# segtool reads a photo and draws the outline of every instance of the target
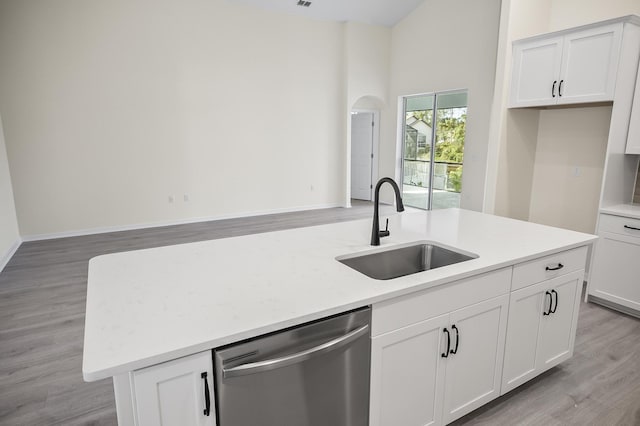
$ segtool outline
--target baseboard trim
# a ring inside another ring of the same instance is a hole
[[[138,224],[118,226],[95,228],[73,231],[67,231],[58,233],[27,235],[22,237],[21,242],[39,241],[52,239],[74,237],[108,233],[170,226],[230,219],[286,213],[330,208],[345,207],[340,203],[329,203],[325,204],[268,210],[238,213],[226,215],[218,215],[171,221],[166,221]]]
[[[0,256],[0,273],[3,271],[6,266],[18,249],[23,241],[19,236],[18,238],[10,247],[4,255]]]
[[[609,301],[597,296],[588,295],[588,301],[594,303],[595,303],[620,312],[640,319],[640,312],[632,308],[627,307],[617,303]]]

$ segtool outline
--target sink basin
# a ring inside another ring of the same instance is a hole
[[[369,277],[380,280],[387,280],[462,262],[476,258],[477,254],[461,252],[456,249],[440,246],[432,242],[421,241],[399,245],[387,250],[339,256],[335,259]]]

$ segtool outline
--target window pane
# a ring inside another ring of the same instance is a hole
[[[404,157],[403,166],[403,200],[406,205],[424,209],[428,209],[429,192],[431,172],[431,160],[433,113],[433,108],[435,99],[434,95],[426,95],[407,98],[405,99],[404,148],[403,153]]]
[[[467,91],[441,94],[430,94],[405,98],[403,154],[403,175],[402,186],[403,198],[406,205],[423,209],[436,208],[459,207],[460,199],[466,125],[467,103]],[[435,140],[432,140],[433,130],[435,126]],[[434,103],[436,107],[434,121]]]
[[[467,97],[466,92],[437,95],[435,159],[433,183],[433,194],[432,209],[460,206],[461,181],[463,166],[464,146],[466,127],[467,105]]]

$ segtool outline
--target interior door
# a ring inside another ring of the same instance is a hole
[[[371,200],[372,185],[373,145],[373,132],[374,114],[369,112],[357,113],[351,115],[352,124],[351,133],[352,154],[351,157],[351,197],[355,199],[367,200]]]

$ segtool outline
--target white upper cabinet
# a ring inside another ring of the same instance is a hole
[[[615,81],[622,38],[623,22],[556,34],[515,41],[513,45],[513,62],[509,107],[526,107],[610,101],[614,98]]]
[[[513,61],[513,70],[511,94],[511,107],[518,106],[534,106],[551,105],[557,103],[557,88],[561,66],[563,37],[553,37],[548,39],[534,41],[527,43],[514,44]]]

